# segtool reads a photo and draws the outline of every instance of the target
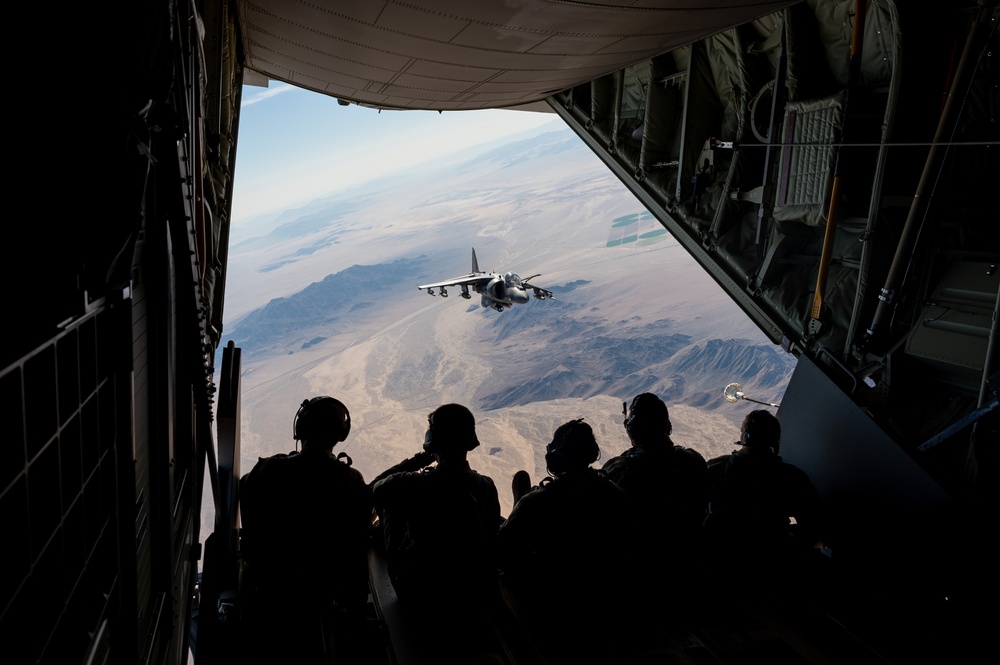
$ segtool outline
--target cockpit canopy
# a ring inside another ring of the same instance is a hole
[[[508,287],[516,287],[523,288],[522,280],[518,275],[511,272],[504,273],[504,276],[505,285]]]

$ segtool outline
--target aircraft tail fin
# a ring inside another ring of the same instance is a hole
[[[472,248],[472,257],[471,272],[476,273],[480,272],[476,255],[474,248]]]

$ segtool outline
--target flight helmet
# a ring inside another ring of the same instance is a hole
[[[351,419],[349,411],[345,405],[337,399],[327,396],[317,396],[303,401],[296,413],[293,422],[293,438],[298,441],[302,440],[320,442],[333,440],[334,444],[346,440],[351,428]]]
[[[425,434],[423,449],[430,453],[467,452],[476,448],[480,443],[476,434],[475,419],[471,411],[463,405],[452,403],[440,406],[428,416],[428,428]]]
[[[646,392],[634,397],[624,422],[626,430],[632,439],[640,441],[671,434],[672,426],[666,404],[657,395]]]
[[[548,470],[552,475],[557,476],[569,471],[584,469],[600,458],[600,450],[591,427],[580,418],[566,423],[557,428],[550,443],[546,447],[545,461]]]
[[[752,449],[768,449],[775,454],[779,454],[781,429],[777,417],[767,410],[759,409],[747,414],[742,423],[740,444]]]

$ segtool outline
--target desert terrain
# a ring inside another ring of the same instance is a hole
[[[778,402],[795,361],[763,335],[671,236],[650,226],[648,212],[568,129],[539,134],[459,160],[445,160],[326,197],[307,206],[249,224],[232,235],[227,283],[225,341],[232,339],[242,352],[241,470],[245,473],[259,457],[293,450],[292,419],[301,400],[325,393],[339,398],[351,409],[353,426],[349,439],[334,450],[346,452],[367,479],[421,449],[427,414],[440,404],[459,401],[475,412],[481,446],[470,454],[471,466],[495,479],[505,515],[511,508],[510,478],[517,469],[527,469],[535,483],[545,475],[544,448],[558,424],[583,416],[595,429],[604,461],[629,447],[622,424],[622,402],[648,390],[669,403],[675,443],[697,449],[707,458],[731,451],[743,415],[759,404],[726,402],[721,395],[728,382],[740,382],[748,396]],[[477,297],[431,297],[415,285],[468,274],[474,247],[482,270],[512,271],[555,293],[555,300],[534,300],[501,312],[482,308]]]

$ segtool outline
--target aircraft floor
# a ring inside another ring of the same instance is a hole
[[[673,620],[662,620],[650,641],[631,661],[615,665],[746,665],[766,662],[770,665],[879,665],[914,662],[923,654],[941,662],[958,653],[947,639],[908,619],[909,615],[898,603],[869,589],[867,594],[856,585],[824,578],[805,580],[777,592],[772,588],[708,589],[680,605]],[[386,665],[426,665],[429,659],[426,636],[412,634],[391,585],[381,553],[373,549],[369,558],[374,602],[379,620],[385,623],[388,640]],[[506,595],[501,609],[494,613],[490,647],[483,658],[473,661],[475,665],[564,665],[542,655],[543,649],[529,637],[530,632],[519,619],[517,605]],[[650,614],[660,610],[656,607],[638,608],[636,612]],[[662,604],[663,597],[649,597],[649,603]],[[443,635],[433,635],[430,639],[441,640]],[[581,635],[580,640],[595,638]]]

